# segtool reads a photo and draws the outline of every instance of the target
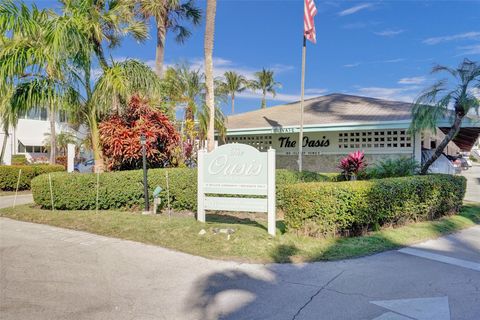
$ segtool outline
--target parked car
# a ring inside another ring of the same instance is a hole
[[[94,166],[94,159],[90,159],[76,164],[75,163],[74,170],[75,172],[84,173],[89,173],[93,172]]]

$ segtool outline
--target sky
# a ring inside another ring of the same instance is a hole
[[[317,33],[317,44],[307,43],[307,52],[305,92],[307,98],[332,93],[344,93],[412,102],[420,91],[443,76],[429,74],[433,65],[439,64],[455,67],[465,58],[480,62],[480,1],[325,1],[315,0],[318,11],[315,21]],[[302,39],[303,35],[303,0],[217,0],[217,10],[214,49],[214,66],[217,76],[230,69],[251,78],[255,72],[264,68],[275,70],[275,79],[282,84],[275,98],[269,97],[266,105],[271,106],[299,100],[300,92]],[[193,68],[203,68],[203,38],[205,25],[203,20],[202,26],[192,28],[193,36],[183,45],[175,43],[171,34],[167,36],[165,59],[166,64],[187,63]],[[155,54],[155,31],[152,27],[150,39],[140,44],[127,38],[120,47],[111,52],[113,59],[136,58],[153,66]],[[260,94],[246,91],[236,99],[236,113],[258,109],[260,105]],[[56,0],[33,1],[43,7],[56,7]],[[230,106],[226,104],[222,106],[226,115],[230,114]],[[197,0],[197,4],[205,11],[206,2]]]

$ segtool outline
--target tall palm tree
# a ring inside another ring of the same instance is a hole
[[[213,63],[214,32],[215,28],[216,4],[216,0],[207,0],[206,19],[206,25],[204,39],[205,72],[206,86],[206,105],[209,111],[208,115],[209,117],[207,135],[207,149],[210,153],[214,149],[215,145],[214,138],[214,126],[215,104],[215,90],[214,86]]]
[[[245,77],[233,71],[228,71],[224,73],[224,80],[220,88],[221,90],[230,96],[231,100],[231,113],[234,114],[235,110],[235,97],[236,93],[240,93],[244,91],[247,87],[248,83]]]
[[[210,117],[210,113],[209,115],[210,109],[206,105],[202,105],[204,106],[197,112],[199,141],[204,142],[208,132]],[[226,127],[226,117],[218,106],[215,107],[214,122],[214,127],[216,128],[219,139],[225,139],[227,130]]]
[[[183,43],[191,36],[191,32],[186,25],[182,24],[184,22],[190,23],[195,26],[199,25],[201,21],[202,13],[200,9],[196,5],[194,0],[190,0],[183,2],[180,0],[138,0],[140,14],[146,18],[154,17],[156,25],[156,46],[155,69],[158,76],[162,77],[166,36],[168,31],[172,31],[175,35],[175,39],[177,43]]]
[[[480,101],[473,93],[473,89],[480,88],[480,64],[466,59],[455,69],[443,66],[436,66],[432,69],[432,73],[446,72],[451,76],[454,83],[449,85],[448,80],[443,80],[439,81],[429,88],[424,91],[416,100],[412,109],[412,122],[410,128],[410,132],[415,133],[426,131],[436,131],[437,127],[437,121],[442,118],[448,117],[452,118],[452,124],[441,143],[436,148],[432,155],[422,166],[420,173],[426,174],[430,166],[441,154],[450,141],[457,135],[460,130],[463,119],[470,111],[479,111]]]
[[[18,120],[20,113],[23,113],[23,110],[14,110],[11,106],[10,102],[11,96],[13,92],[13,87],[4,83],[0,85],[0,124],[4,134],[0,154],[0,164],[3,163],[4,157],[6,151],[7,145],[7,141],[10,135],[10,128],[14,128],[17,126]]]
[[[250,82],[250,87],[255,90],[260,90],[262,93],[262,100],[261,107],[262,109],[266,108],[266,97],[267,93],[271,93],[274,98],[276,96],[276,92],[275,88],[281,88],[281,83],[274,81],[274,71],[263,68],[261,71],[255,73],[255,79]]]

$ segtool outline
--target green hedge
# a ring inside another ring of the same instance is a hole
[[[463,176],[441,175],[427,175],[373,180],[330,183],[331,182],[297,184],[286,187],[284,191],[285,201],[284,205],[285,223],[288,229],[308,235],[318,236],[347,235],[359,234],[369,230],[376,230],[383,226],[391,226],[400,225],[410,221],[431,220],[449,214],[458,212],[465,194],[466,180]]]
[[[22,172],[20,177],[19,190],[26,190],[30,189],[31,181],[33,178],[41,174],[45,173],[63,171],[65,170],[63,166],[59,165],[12,165],[10,166],[6,165],[2,165],[0,168],[0,190],[8,191],[15,190],[17,185],[19,171],[21,168]]]
[[[143,174],[141,170],[134,170],[130,171],[107,172],[99,175],[99,209],[138,208],[143,205]],[[96,209],[96,183],[97,175],[92,173],[79,174],[58,173],[51,174],[55,209],[80,210]],[[161,186],[164,190],[161,194],[162,205],[166,205],[167,196],[166,191],[166,178],[165,174],[168,170],[169,180],[170,204],[175,210],[196,210],[197,200],[197,175],[195,169],[179,168],[172,168],[168,169],[150,169],[148,173],[149,195],[157,185]],[[321,174],[306,172],[302,173],[286,170],[277,170],[276,174],[277,186],[277,206],[282,207],[284,200],[283,190],[286,185],[306,181],[331,181],[335,179],[336,174]],[[40,176],[33,180],[32,189],[35,202],[44,208],[51,208],[51,202],[48,176]]]

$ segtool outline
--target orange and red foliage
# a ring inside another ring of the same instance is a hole
[[[100,123],[99,128],[101,144],[108,168],[111,170],[126,170],[130,169],[141,168],[142,164],[142,148],[140,138],[143,133],[146,138],[146,150],[147,160],[149,167],[164,167],[170,164],[173,149],[179,145],[180,141],[180,136],[166,115],[161,112],[150,107],[147,101],[137,96],[133,96],[130,101],[126,110],[120,115],[113,115]]]

